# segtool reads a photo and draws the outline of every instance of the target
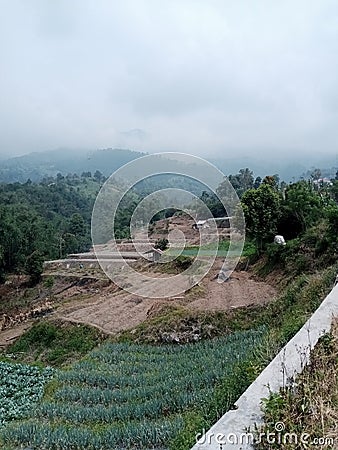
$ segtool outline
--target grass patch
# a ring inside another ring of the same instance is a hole
[[[171,256],[179,255],[187,257],[195,257],[198,253],[202,256],[213,256],[217,249],[217,257],[223,257],[227,256],[230,246],[230,240],[225,240],[218,243],[212,243],[201,246],[186,246],[181,253],[176,248],[169,248],[165,253]],[[257,254],[257,249],[254,243],[250,241],[246,241],[243,249],[242,256],[251,258]]]
[[[234,407],[234,403],[251,383],[253,382],[260,372],[263,361],[260,357],[259,351],[262,346],[258,346],[245,363],[239,363],[228,376],[223,378],[216,387],[212,397],[203,399],[194,409],[183,414],[184,423],[184,427],[172,440],[169,445],[169,450],[186,450],[192,447],[196,442],[196,436],[198,433],[203,434],[203,430],[208,430],[221,416]]]
[[[89,326],[58,322],[45,321],[41,321],[36,323],[13,344],[7,350],[7,354],[11,354],[17,359],[21,361],[28,362],[39,361],[54,366],[58,366],[67,363],[80,357],[98,345],[104,338],[101,332]]]
[[[35,306],[38,302],[39,296],[39,292],[38,287],[31,288],[27,287],[23,287],[24,285],[23,283],[15,282],[13,280],[13,285],[0,285],[0,297],[7,300],[0,302],[0,313],[1,317],[3,314],[12,315],[16,314],[21,311],[26,311]]]
[[[281,271],[285,280],[287,281],[295,277],[304,273],[315,273],[319,270],[330,267],[336,263],[338,255],[338,248],[336,238],[329,237],[327,224],[322,223],[309,229],[300,236],[294,239],[287,241],[285,246],[278,245],[273,243],[266,246],[265,256],[259,262],[257,269],[258,273],[263,277],[276,270]]]
[[[165,255],[160,264],[156,263],[152,263],[151,266],[154,271],[157,272],[172,274],[179,274],[183,272],[189,268],[195,260],[189,256],[185,256],[181,254],[174,259],[169,261],[165,262]],[[201,266],[201,262],[195,262],[195,265],[197,268]]]

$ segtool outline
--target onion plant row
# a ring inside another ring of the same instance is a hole
[[[225,378],[232,375],[238,366],[249,361],[256,349],[262,342],[265,335],[265,329],[235,333],[227,337],[179,346],[155,346],[124,343],[107,343],[91,352],[81,361],[72,365],[68,370],[61,370],[56,374],[57,381],[56,388],[52,398],[44,399],[27,420],[9,425],[3,430],[3,442],[7,444],[43,449],[94,449],[110,450],[126,448],[159,448],[166,445],[184,425],[183,419],[185,411],[211,400],[216,386]]]

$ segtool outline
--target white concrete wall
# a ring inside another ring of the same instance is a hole
[[[301,372],[304,367],[308,362],[310,352],[316,344],[320,336],[330,331],[333,317],[338,315],[338,284],[326,298],[312,316],[299,331],[287,344],[242,395],[235,404],[237,408],[228,412],[208,431],[200,438],[200,442],[195,445],[191,450],[224,450],[229,448],[233,450],[248,450],[253,448],[251,444],[251,436],[247,434],[244,438],[246,431],[254,429],[255,424],[259,425],[263,423],[261,407],[261,398],[268,398],[271,392],[278,392],[281,387],[285,386],[287,379]],[[220,445],[221,442],[226,442],[226,445]]]

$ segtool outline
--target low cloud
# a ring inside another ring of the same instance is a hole
[[[283,2],[236,0],[203,2],[199,0],[166,0],[159,2],[152,0],[115,2],[82,0],[50,2],[34,0],[29,5],[23,0],[4,1],[0,21],[0,54],[2,65],[0,76],[0,154],[17,154],[66,146],[79,148],[126,147],[144,151],[183,151],[199,155],[226,156],[230,153],[237,155],[256,154],[260,157],[274,158],[277,150],[286,158],[295,158],[295,153],[306,154],[320,152],[328,155],[336,153],[336,132],[338,116],[338,81],[336,75],[338,67],[338,5],[333,1],[287,0]]]

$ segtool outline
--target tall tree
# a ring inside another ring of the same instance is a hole
[[[277,227],[281,212],[281,199],[279,194],[270,184],[263,183],[258,189],[251,189],[245,192],[241,200],[243,210],[246,222],[246,226],[248,234],[255,239],[258,247],[261,250],[266,242],[272,241],[273,237],[277,232]]]
[[[261,184],[262,183],[262,179],[259,175],[258,178],[257,176],[254,182],[253,188],[257,189]]]
[[[318,192],[314,191],[312,184],[305,181],[300,181],[287,187],[285,191],[285,199],[283,203],[283,207],[281,225],[283,232],[291,237],[295,237],[299,232],[303,232],[319,220],[323,213],[323,199]]]
[[[43,270],[43,263],[44,259],[42,254],[38,251],[34,251],[33,253],[28,256],[26,260],[25,267],[26,272],[30,277],[30,284],[33,286],[37,284],[40,281]]]
[[[229,180],[232,185],[234,188],[238,196],[241,197],[244,193],[246,191],[254,187],[254,181],[253,172],[247,168],[244,169],[240,169],[238,174],[234,175],[229,175]]]

